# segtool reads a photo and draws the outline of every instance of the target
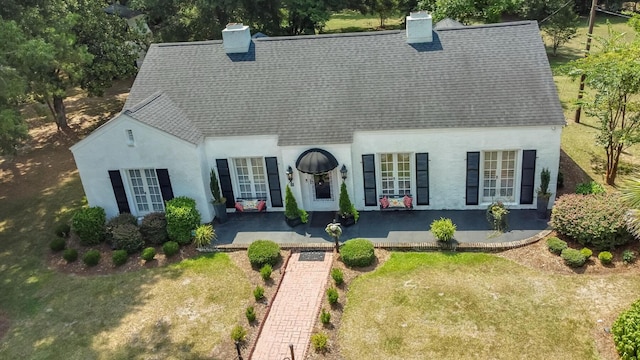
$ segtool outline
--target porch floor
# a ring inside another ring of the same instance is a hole
[[[508,217],[508,232],[499,233],[490,229],[484,210],[431,210],[423,211],[414,210],[410,211],[361,211],[358,223],[349,227],[343,227],[343,234],[340,238],[341,242],[354,238],[366,238],[375,243],[420,243],[436,241],[429,230],[431,222],[442,217],[451,219],[456,226],[455,240],[459,243],[503,243],[527,239],[548,228],[548,220],[538,219],[535,210],[510,210]],[[310,221],[294,228],[289,227],[285,222],[283,212],[264,212],[262,213],[229,213],[227,222],[214,225],[216,232],[218,245],[233,244],[248,244],[259,239],[271,240],[281,244],[312,244],[323,243],[332,244],[333,240],[324,232],[324,226],[312,227],[314,213],[310,213]]]

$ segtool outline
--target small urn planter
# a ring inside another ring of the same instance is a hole
[[[538,219],[546,219],[548,214],[548,209],[549,197],[539,196],[537,198],[537,211],[536,211]]]
[[[228,218],[228,216],[226,210],[226,204],[224,203],[214,203],[213,205],[215,212],[216,217],[219,223],[223,223],[227,222]]]
[[[303,223],[301,217],[291,218],[285,216],[285,220],[288,226],[293,227],[295,227],[302,224]]]
[[[347,215],[340,215],[338,214],[337,218],[340,224],[345,227],[351,226],[355,224],[355,217],[352,215],[351,214]]]

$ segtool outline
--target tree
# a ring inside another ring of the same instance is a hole
[[[502,14],[508,12],[515,12],[518,2],[509,0],[436,0],[433,11],[434,21],[439,21],[445,18],[451,18],[466,24],[469,24],[474,22],[493,23],[499,22]],[[419,3],[427,9],[431,6],[433,0],[424,0]]]
[[[623,150],[634,144],[640,142],[640,101],[638,97],[640,90],[640,42],[637,36],[635,41],[628,43],[624,41],[623,34],[615,32],[609,24],[609,38],[597,38],[601,51],[571,62],[565,71],[574,78],[586,74],[586,84],[592,94],[588,97],[583,98],[582,105],[586,113],[599,120],[599,130],[596,140],[599,145],[603,147],[606,153],[606,169],[605,178],[607,184],[614,185],[616,180],[619,161]]]
[[[395,12],[398,10],[398,0],[366,0],[365,2],[368,12],[373,14],[377,14],[379,18],[380,22],[380,27],[383,28],[384,26],[384,21],[388,18]]]
[[[556,13],[550,16],[542,26],[543,30],[552,40],[552,45],[553,55],[556,56],[558,47],[570,40],[570,38],[576,34],[579,21],[578,15],[573,10],[572,6],[568,5],[563,7]]]

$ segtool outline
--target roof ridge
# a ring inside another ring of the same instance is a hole
[[[390,35],[397,34],[402,32],[402,30],[383,30],[381,31],[367,31],[361,32],[339,33],[324,34],[308,35],[299,35],[277,36],[270,37],[253,39],[259,41],[272,41],[295,40],[313,39],[324,38],[335,38],[354,37],[375,36],[386,35]]]
[[[519,21],[508,22],[498,23],[484,24],[470,25],[466,25],[462,27],[454,27],[438,29],[437,31],[447,31],[468,30],[482,28],[504,27],[521,26],[529,25],[533,24],[537,24],[537,21],[531,20],[523,20]]]
[[[133,114],[138,111],[142,109],[163,95],[167,94],[163,91],[159,90],[143,100],[139,102],[129,109],[125,109],[124,112],[129,115],[129,114]]]

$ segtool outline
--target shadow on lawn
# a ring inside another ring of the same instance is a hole
[[[561,149],[560,158],[560,171],[564,177],[564,186],[558,189],[558,193],[557,196],[574,193],[577,185],[584,182],[589,182],[593,180],[565,151]]]

